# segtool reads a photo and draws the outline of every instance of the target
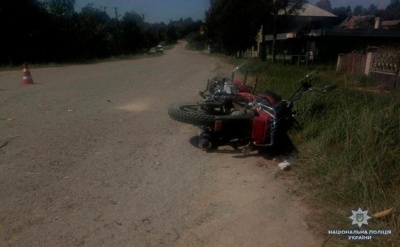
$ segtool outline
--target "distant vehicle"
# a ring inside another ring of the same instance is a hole
[[[163,53],[164,52],[163,49],[162,45],[158,45],[156,48],[156,52],[159,53]]]

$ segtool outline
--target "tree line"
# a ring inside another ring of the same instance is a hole
[[[209,41],[214,49],[227,54],[241,54],[250,47],[255,44],[257,35],[262,25],[263,38],[266,32],[274,33],[274,42],[276,39],[276,30],[279,25],[285,21],[284,18],[278,18],[278,14],[282,17],[292,14],[299,10],[306,1],[304,0],[282,0],[278,1],[270,0],[254,0],[250,1],[234,0],[210,0],[210,7],[206,14],[206,23]],[[261,56],[265,58],[265,43],[261,47]]]
[[[351,15],[358,16],[364,16],[368,15],[381,17],[385,20],[391,20],[400,19],[400,0],[391,0],[390,4],[384,9],[379,9],[378,5],[374,4],[370,4],[367,8],[362,5],[356,5],[352,10],[350,6],[343,6],[332,8],[330,0],[319,0],[315,5],[327,11],[331,12],[339,17],[339,19],[343,19]]]
[[[172,44],[192,33],[198,33],[203,21],[194,21],[190,18],[171,21],[167,24],[163,23],[146,23],[142,17],[133,11],[124,13],[120,18],[113,18],[108,15],[105,8],[97,8],[92,4],[85,5],[79,13],[75,11],[75,0],[47,0],[43,1],[35,0],[0,0],[0,28],[1,32],[0,47],[0,65],[16,65],[25,61],[41,63],[54,62],[70,62],[87,60],[125,54],[133,54],[145,52],[159,43]]]
[[[243,52],[255,44],[260,27],[264,26],[263,33],[273,33],[275,42],[277,29],[288,21],[287,15],[296,13],[307,0],[254,0],[250,1],[234,0],[210,0],[210,7],[206,12],[206,25],[201,21],[194,21],[190,18],[171,21],[167,24],[163,23],[146,23],[142,17],[133,11],[124,13],[120,18],[110,17],[107,13],[105,8],[97,8],[90,4],[86,5],[79,13],[75,11],[75,0],[0,0],[0,29],[2,38],[0,40],[0,65],[13,64],[19,64],[24,61],[33,62],[63,62],[87,60],[125,54],[134,54],[144,52],[162,42],[167,44],[174,43],[179,39],[189,37],[192,42],[202,42],[206,40],[212,45],[212,49],[228,54],[235,54]],[[378,9],[378,6],[373,4],[366,8],[360,5],[351,10],[350,6],[332,8],[329,0],[319,0],[316,5],[333,13],[343,19],[350,15],[370,15],[381,16],[384,20],[400,19],[400,0],[394,0],[384,9]],[[260,48],[261,58],[265,55],[264,41]],[[205,35],[199,35],[199,29],[204,31]]]

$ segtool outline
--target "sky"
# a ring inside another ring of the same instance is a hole
[[[75,10],[79,12],[82,7],[89,3],[93,3],[96,8],[107,7],[107,12],[110,17],[115,17],[115,7],[117,7],[119,16],[123,16],[124,12],[134,11],[139,14],[144,16],[146,22],[155,23],[163,22],[167,23],[171,20],[178,20],[181,18],[185,19],[185,18],[190,17],[194,20],[204,20],[205,12],[209,7],[209,0],[76,0]],[[390,0],[330,0],[332,7],[337,7],[350,5],[352,8],[357,5],[361,5],[366,8],[371,4],[376,4],[380,8],[385,8],[390,2]],[[309,0],[310,3],[314,4],[319,0]]]
[[[204,20],[205,16],[205,12],[209,7],[209,0],[76,0],[75,10],[79,12],[82,7],[89,3],[93,3],[95,7],[106,7],[108,15],[111,17],[115,17],[115,7],[117,7],[118,13],[119,16],[123,16],[125,12],[134,11],[140,15],[144,14],[145,22],[154,23],[165,22],[166,24],[171,20],[178,20],[181,18],[186,19],[184,18],[190,17],[194,20]]]

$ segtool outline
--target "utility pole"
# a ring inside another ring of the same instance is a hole
[[[142,14],[142,18],[143,24],[145,21],[145,15],[147,14]]]
[[[115,7],[115,13],[117,34],[116,33],[117,41],[117,47],[118,51],[117,51],[118,53],[121,52],[121,48],[120,35],[119,25],[118,12],[117,7]]]
[[[115,8],[115,17],[118,22],[118,11],[116,6]]]

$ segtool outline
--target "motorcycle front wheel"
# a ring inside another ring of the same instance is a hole
[[[168,111],[169,116],[175,120],[182,122],[191,124],[197,126],[212,127],[215,123],[215,118],[217,115],[210,114],[210,113],[203,109],[201,105],[194,103],[180,103],[176,104],[171,104]]]

